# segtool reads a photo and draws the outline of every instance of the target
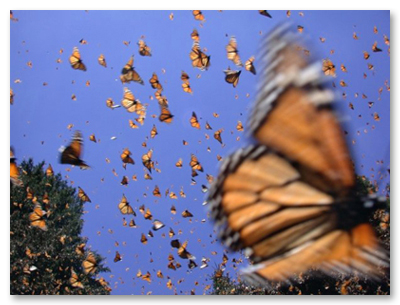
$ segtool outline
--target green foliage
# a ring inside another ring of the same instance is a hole
[[[87,275],[83,274],[82,261],[86,258],[75,251],[77,246],[88,241],[80,236],[83,224],[82,216],[83,204],[75,194],[75,189],[67,185],[60,174],[47,177],[43,168],[44,162],[34,165],[32,160],[21,163],[21,179],[24,185],[23,187],[11,186],[10,193],[10,291],[11,295],[34,294],[90,294],[94,295],[101,294],[109,294],[109,288],[101,284],[95,277],[99,272],[105,272],[110,271],[102,265],[103,258],[94,252],[99,265],[95,274]],[[37,202],[46,213],[44,217],[48,230],[44,231],[39,228],[30,225],[29,216]],[[70,285],[71,268],[73,268],[84,288],[75,288]],[[28,199],[27,187],[33,192],[33,199]],[[48,201],[44,198],[46,193],[48,197]]]
[[[218,269],[211,277],[213,284],[211,294],[218,295],[297,295],[301,294],[310,295],[336,295],[340,294],[363,295],[381,295],[390,294],[390,275],[389,270],[380,270],[381,278],[373,280],[353,275],[345,275],[332,272],[331,277],[316,270],[311,270],[301,274],[291,279],[290,283],[286,282],[271,283],[269,287],[256,287],[248,285],[239,277],[234,279],[227,274],[219,275]],[[386,208],[377,210],[370,220],[384,248],[390,253],[390,227],[389,218],[386,218],[389,212],[390,192],[390,185],[385,187],[388,191]],[[359,196],[365,196],[376,191],[374,186],[364,177],[357,177],[357,192]]]

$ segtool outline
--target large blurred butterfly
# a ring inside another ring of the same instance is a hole
[[[61,148],[61,152],[60,161],[61,164],[69,164],[79,166],[83,169],[89,168],[89,166],[82,160],[80,158],[82,151],[83,143],[83,139],[82,135],[80,131],[76,131],[69,146],[65,148]]]
[[[379,275],[379,267],[387,267],[388,257],[376,239],[373,228],[369,223],[369,216],[384,201],[374,195],[364,198],[356,195],[354,170],[341,128],[333,110],[333,93],[324,86],[320,63],[310,64],[299,50],[296,34],[288,30],[287,25],[276,28],[265,40],[260,58],[264,64],[259,93],[250,118],[249,126],[250,132],[259,143],[239,150],[223,161],[218,178],[211,187],[208,198],[221,240],[229,247],[235,250],[243,249],[255,264],[243,272],[251,283],[266,285],[271,281],[283,281],[314,266],[327,273],[335,270],[347,275],[353,271],[374,278]]]

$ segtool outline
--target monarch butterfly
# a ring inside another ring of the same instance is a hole
[[[60,159],[60,163],[63,164],[69,164],[78,166],[82,169],[86,169],[90,167],[82,160],[80,158],[82,152],[83,144],[83,139],[82,135],[80,131],[75,131],[74,135],[70,144],[70,145],[65,148],[62,148]]]
[[[129,224],[129,227],[134,228],[136,228],[137,227],[133,219],[132,218]]]
[[[198,174],[193,168],[192,170],[191,177],[193,178],[197,176],[198,176]]]
[[[157,197],[161,197],[160,189],[159,188],[156,184],[153,191],[153,195]]]
[[[136,129],[140,127],[139,126],[135,124],[132,120],[129,120],[129,124],[132,129]]]
[[[83,244],[79,244],[75,249],[75,251],[79,256],[83,256],[85,252],[84,249],[84,248],[86,245],[85,243],[81,243]]]
[[[298,32],[301,33],[303,32],[304,28],[303,26],[299,25],[297,27]]]
[[[386,36],[388,35],[384,35],[384,40],[385,44],[389,46],[390,45],[390,41],[388,37]]]
[[[79,278],[77,274],[74,270],[75,269],[71,268],[71,276],[69,280],[70,283],[72,287],[77,288],[83,289],[84,288],[83,284],[79,281]]]
[[[86,71],[86,67],[82,62],[80,53],[77,47],[74,47],[72,55],[69,57],[69,61],[71,65],[72,68],[78,70]]]
[[[149,48],[143,40],[139,40],[138,44],[139,48],[139,54],[143,56],[151,56],[151,51],[150,46]]]
[[[274,66],[266,73],[250,119],[249,129],[259,144],[249,146],[237,151],[222,163],[218,178],[211,187],[208,198],[214,219],[218,222],[221,239],[232,249],[246,249],[255,265],[243,272],[251,283],[265,284],[271,281],[281,281],[290,278],[293,274],[305,271],[316,266],[325,272],[336,270],[347,273],[353,270],[373,277],[378,275],[378,265],[386,266],[387,254],[380,248],[368,219],[369,213],[382,201],[375,196],[362,198],[355,195],[355,178],[350,157],[337,119],[330,104],[334,96],[330,89],[323,88],[318,66],[309,64],[298,52],[292,39],[294,35],[287,32],[285,27],[280,27],[267,37],[268,45],[262,56],[271,60],[267,67]]]
[[[78,195],[79,199],[83,202],[91,202],[90,198],[87,195],[83,190],[82,188],[78,187]]]
[[[173,262],[174,261],[170,261],[167,266],[169,269],[176,270],[176,267]],[[168,284],[167,282],[167,286],[168,288]],[[172,287],[172,282],[171,285]]]
[[[170,123],[174,120],[173,119],[174,115],[172,115],[168,108],[169,107],[163,106],[159,108],[161,108],[161,112],[159,116],[159,119],[161,122]]]
[[[193,93],[189,83],[187,82],[186,82],[182,83],[182,85],[183,91],[191,94]]]
[[[234,88],[236,87],[239,81],[239,77],[241,73],[241,71],[239,70],[231,70],[228,66],[228,69],[226,70],[224,70],[225,76],[225,81],[230,84],[232,84]]]
[[[199,40],[199,34],[197,30],[195,29],[194,29],[191,34],[191,37],[193,40],[198,42]]]
[[[151,212],[149,208],[147,208],[146,212],[144,214],[144,218],[147,220],[152,220],[153,217]]]
[[[178,256],[184,259],[188,259],[192,260],[196,258],[186,250],[188,242],[187,240],[182,244],[180,244],[178,240]]]
[[[250,57],[245,63],[245,68],[248,72],[249,71],[255,75],[256,75],[256,70],[253,63],[255,59],[254,56]]]
[[[116,106],[121,107],[118,105],[114,106],[114,102],[113,102],[112,98],[108,98],[106,101],[106,106],[112,109],[116,108]]]
[[[193,217],[193,215],[190,211],[186,210],[185,209],[182,213],[182,217],[186,218],[191,217]]]
[[[332,61],[328,59],[324,59],[323,62],[322,71],[323,71],[325,75],[329,75],[334,77],[336,76],[335,71],[336,70],[335,66],[332,62]]]
[[[14,94],[12,89],[10,87],[10,104],[13,105],[14,101]]]
[[[193,10],[192,12],[195,19],[200,21],[204,21],[204,16],[200,10]]]
[[[124,186],[128,185],[129,181],[128,177],[127,176],[123,176],[122,180],[121,180],[120,184]]]
[[[98,58],[98,62],[101,66],[106,67],[107,67],[106,61],[104,56],[102,53]]]
[[[46,214],[46,212],[42,210],[41,206],[37,203],[34,207],[33,212],[29,214],[29,218],[30,224],[32,227],[36,227],[44,231],[47,231],[47,227],[46,222],[44,219],[44,217]]]
[[[205,128],[208,130],[212,130],[212,127],[211,126],[207,121],[206,124]]]
[[[188,82],[188,81],[190,78],[188,74],[186,72],[182,71],[181,74],[181,80],[184,82]]]
[[[223,129],[221,129],[217,130],[214,134],[214,138],[221,144],[223,144],[222,141],[221,133],[223,132]]]
[[[122,258],[119,252],[117,250],[113,261],[116,263],[117,262],[121,261],[122,259]]]
[[[146,274],[142,275],[141,279],[142,277],[142,280],[148,281],[147,282],[151,283],[151,275],[148,271]]]
[[[148,240],[145,235],[145,234],[142,233],[141,238],[141,243],[143,244],[147,244]]]
[[[242,132],[244,129],[243,125],[241,121],[238,121],[237,125],[236,126],[237,131]]]
[[[122,162],[126,164],[135,164],[134,160],[130,157],[131,155],[131,153],[129,149],[127,148],[125,149],[124,149],[120,157],[121,157]]]
[[[382,52],[382,49],[378,48],[377,46],[377,42],[374,42],[373,46],[372,47],[372,51],[375,52]]]
[[[97,141],[95,135],[96,134],[92,134],[89,136],[89,140],[93,142],[97,143]]]
[[[142,155],[142,162],[145,167],[151,172],[151,169],[154,169],[154,163],[151,158],[152,158],[153,151],[151,148],[148,152]]]
[[[16,159],[14,153],[14,151],[12,147],[10,147],[10,181],[12,185],[19,186],[23,186],[23,184],[21,180],[19,178],[19,171],[18,167],[16,163]]]
[[[138,114],[141,112],[144,107],[140,102],[139,100],[136,100],[132,92],[132,91],[125,87],[124,90],[124,94],[122,102],[123,107],[129,112],[134,112]]]
[[[160,106],[166,106],[167,108],[168,104],[168,101],[166,97],[161,95],[162,91],[163,90],[158,89],[155,93],[155,96]]]
[[[203,169],[200,163],[197,158],[194,154],[191,154],[191,160],[189,164],[193,170],[199,171],[203,172]]]
[[[153,125],[153,126],[150,133],[150,137],[153,138],[157,135],[158,135],[157,129],[155,125]]]
[[[171,239],[174,235],[175,237],[175,233],[172,228],[170,228],[169,232],[169,236]]]
[[[85,274],[95,274],[97,270],[98,265],[97,262],[95,255],[91,252],[89,252],[86,257],[84,261],[82,262],[82,266]]]
[[[182,198],[186,198],[186,195],[183,190],[183,186],[182,188],[181,186],[180,195]]]
[[[198,42],[195,41],[193,44],[192,49],[190,53],[190,58],[192,62],[192,66],[195,67],[199,68],[201,70],[207,70],[210,65],[210,56],[208,56],[200,50],[200,46]]]
[[[110,284],[106,281],[105,280],[102,276],[99,280],[98,278],[98,281],[101,285],[102,286],[107,290],[105,291],[111,292],[112,290],[108,285]]]
[[[158,270],[157,273],[157,277],[160,278],[164,278],[163,274],[162,274],[161,270]]]
[[[125,215],[126,214],[131,214],[135,216],[136,216],[136,214],[133,209],[130,205],[126,198],[124,194],[118,206],[119,209],[121,213]]]
[[[156,73],[153,73],[153,74],[150,80],[149,81],[153,89],[157,89],[161,91],[160,92],[164,89],[163,88],[161,84],[158,79],[158,77]]]
[[[269,18],[273,18],[272,17],[267,10],[259,10],[259,12],[260,14]]]
[[[144,83],[142,79],[138,73],[137,73],[133,67],[133,64],[134,58],[132,55],[130,59],[128,62],[123,68],[121,72],[120,79],[122,83],[129,83],[132,81],[139,83],[143,85],[144,85]]]
[[[153,223],[153,227],[152,227],[154,231],[160,230],[161,228],[165,227],[165,224],[160,221],[156,219],[155,219]]]
[[[191,126],[195,128],[200,129],[200,125],[196,115],[195,112],[192,112],[192,117],[190,118],[190,122]]]
[[[227,46],[226,45],[227,57],[228,59],[234,62],[234,64],[240,67],[243,66],[241,61],[240,59],[239,52],[237,48],[237,42],[235,38],[235,37],[232,36]]]
[[[206,174],[206,178],[209,184],[210,184],[214,181],[214,177],[212,175]]]
[[[181,158],[176,162],[175,166],[179,168],[181,168],[183,166],[183,162]]]

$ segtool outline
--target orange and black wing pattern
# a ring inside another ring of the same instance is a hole
[[[21,180],[20,179],[20,175],[19,170],[17,165],[16,160],[14,153],[14,151],[12,147],[10,147],[10,179],[11,185],[19,186],[23,186],[23,184]]]
[[[47,231],[48,229],[47,227],[45,218],[46,212],[42,210],[40,204],[35,204],[32,214],[31,212],[29,215],[30,226],[35,227],[40,229],[43,231]]]
[[[320,62],[310,63],[298,49],[299,40],[285,25],[275,29],[265,40],[260,58],[264,61],[263,74],[258,95],[250,117],[249,130],[258,143],[242,148],[223,160],[219,175],[210,188],[208,200],[221,240],[233,250],[244,250],[255,264],[244,271],[245,276],[251,284],[266,285],[272,282],[288,280],[295,275],[316,267],[324,272],[338,271],[344,274],[354,272],[374,278],[379,275],[380,269],[388,266],[388,255],[379,245],[369,221],[370,214],[384,202],[375,196],[363,198],[356,195],[354,170],[338,119],[333,110],[333,92],[325,87]]]
[[[227,83],[232,84],[234,88],[238,85],[239,79],[239,75],[240,77],[241,71],[239,70],[232,70],[229,68],[226,70],[224,70],[225,76],[225,80]]]
[[[144,82],[140,76],[134,68],[133,65],[134,57],[133,59],[133,55],[123,68],[121,72],[120,79],[122,83],[130,83],[131,81],[136,82],[140,84],[144,85]]]
[[[228,59],[234,62],[234,64],[240,67],[242,66],[242,63],[240,58],[238,49],[237,44],[236,38],[235,37],[231,37],[231,38],[227,46],[226,45],[227,57]]]
[[[199,44],[196,40],[193,44],[192,49],[190,53],[190,58],[192,62],[192,66],[200,69],[201,70],[207,70],[210,65],[210,56],[208,56],[203,52],[202,52]]]
[[[89,167],[84,161],[80,159],[82,151],[83,145],[83,139],[82,135],[80,131],[76,131],[69,146],[68,146],[61,152],[60,161],[61,164],[69,164],[73,165],[78,166],[83,169],[89,168]]]
[[[72,68],[76,70],[86,71],[87,70],[85,65],[82,61],[80,53],[77,47],[74,47],[73,52],[69,58],[69,62],[70,62]]]

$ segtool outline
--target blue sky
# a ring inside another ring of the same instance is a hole
[[[248,110],[254,100],[257,77],[246,71],[242,71],[237,89],[226,83],[223,72],[228,66],[235,70],[234,64],[227,59],[225,48],[232,34],[236,37],[242,61],[257,53],[260,39],[279,22],[289,19],[296,25],[301,25],[321,58],[330,58],[337,67],[335,82],[339,94],[346,93],[348,98],[337,99],[346,118],[347,138],[353,152],[357,173],[369,177],[383,168],[375,161],[384,160],[383,172],[389,167],[390,127],[390,94],[383,83],[390,80],[390,59],[382,35],[390,36],[390,11],[303,11],[304,17],[294,10],[288,19],[285,11],[270,11],[272,19],[262,16],[256,11],[203,11],[206,21],[201,25],[189,11],[14,11],[14,15],[19,21],[10,24],[10,86],[16,95],[10,113],[11,142],[20,161],[31,157],[37,162],[44,160],[76,186],[82,187],[93,202],[85,204],[85,224],[83,234],[89,238],[89,245],[106,257],[112,272],[104,275],[111,284],[114,294],[137,294],[151,292],[155,294],[170,294],[174,292],[166,287],[167,275],[171,278],[177,293],[189,293],[194,287],[197,294],[201,294],[215,265],[221,262],[224,249],[215,240],[212,225],[208,220],[201,185],[207,185],[205,173],[216,176],[218,167],[217,154],[224,156],[249,142],[245,135],[235,130],[238,119],[246,126]],[[149,104],[145,124],[138,129],[130,129],[128,121],[136,117],[121,108],[112,110],[104,105],[109,96],[119,105],[123,95],[123,86],[119,79],[121,69],[133,53],[135,57],[134,66],[145,82],[144,86],[134,83],[126,85],[141,102]],[[58,148],[69,143],[74,130],[81,130],[85,139],[83,158],[93,168],[85,171],[58,163]],[[179,258],[175,249],[170,248],[169,226],[177,233],[181,229],[183,234],[173,237],[189,241],[188,250],[196,256],[198,266],[202,256],[210,258],[209,268],[188,271],[187,261]],[[155,91],[148,82],[153,72],[157,73],[169,102],[171,111],[175,116],[172,124],[167,125],[150,116],[159,114],[158,102],[149,98]],[[192,68],[189,56],[192,44],[190,34],[195,27],[199,31],[201,45],[211,57],[211,65],[207,72]],[[144,219],[137,209],[143,204],[150,209],[154,217],[163,221],[167,226],[155,233],[146,246],[140,243],[140,236],[151,229],[151,222]],[[117,207],[123,193],[137,210],[136,229],[122,226],[122,216]],[[151,148],[161,173],[153,172],[153,180],[145,180],[141,156]],[[191,171],[188,165],[192,152],[197,156],[206,171],[195,178],[197,185],[191,185]],[[74,46],[79,48],[87,72],[72,70],[68,60]],[[130,149],[136,164],[123,169],[120,155],[125,146]],[[142,36],[152,50],[153,57],[139,56],[137,43]],[[180,77],[182,69],[189,74],[193,95],[183,92]],[[183,267],[175,271],[167,269],[169,252],[173,254]],[[167,188],[178,194],[182,186],[187,197],[174,200],[163,195]],[[193,129],[189,123],[192,111],[196,112],[201,124],[201,130]],[[153,280],[151,284],[135,277],[139,268],[143,273],[150,272]],[[223,136],[224,148],[213,137],[213,131],[224,128]],[[154,185],[159,185],[163,197],[159,198],[152,196]],[[186,209],[195,214],[191,221],[179,215]],[[107,62],[107,68],[100,66],[96,60],[103,53]],[[371,47],[376,40],[383,52],[373,54]],[[150,139],[150,131],[154,123],[159,133],[154,139]],[[122,262],[114,263],[113,258],[117,249],[123,257]],[[129,186],[121,186],[120,182],[124,174],[130,178]],[[88,138],[93,132],[101,142],[91,143]],[[183,169],[176,168],[174,163],[183,158]],[[165,279],[158,279],[155,272],[161,268]],[[172,215],[169,210],[173,203],[177,209],[177,215]],[[380,122],[375,122],[372,116],[375,111],[380,115]],[[213,127],[212,132],[204,128],[206,120]],[[344,80],[349,86],[344,88],[339,86],[339,80]],[[369,51],[369,60],[363,59],[363,51]],[[227,269],[231,274],[235,272],[230,261]],[[347,73],[340,71],[340,64],[346,65]],[[374,71],[368,70],[367,63],[374,64]],[[78,44],[82,38],[88,41],[87,45]],[[67,128],[68,124],[75,124],[71,132]],[[353,111],[347,106],[350,102],[355,106]],[[324,44],[320,42],[319,37],[327,38]],[[71,99],[72,93],[77,96],[76,102]],[[129,46],[124,46],[123,41],[131,41]],[[370,110],[367,102],[375,102]],[[186,140],[190,145],[184,146],[181,140]],[[353,40],[354,31],[360,39]],[[139,181],[130,179],[136,174]],[[145,140],[148,148],[141,147]],[[115,168],[118,178],[111,172]],[[374,35],[373,26],[379,30]],[[26,65],[32,61],[32,69]],[[172,12],[175,19],[168,18]],[[13,83],[19,78],[22,83]],[[238,257],[229,253],[229,258]],[[56,62],[59,57],[63,63]],[[367,99],[360,97],[364,93]]]

